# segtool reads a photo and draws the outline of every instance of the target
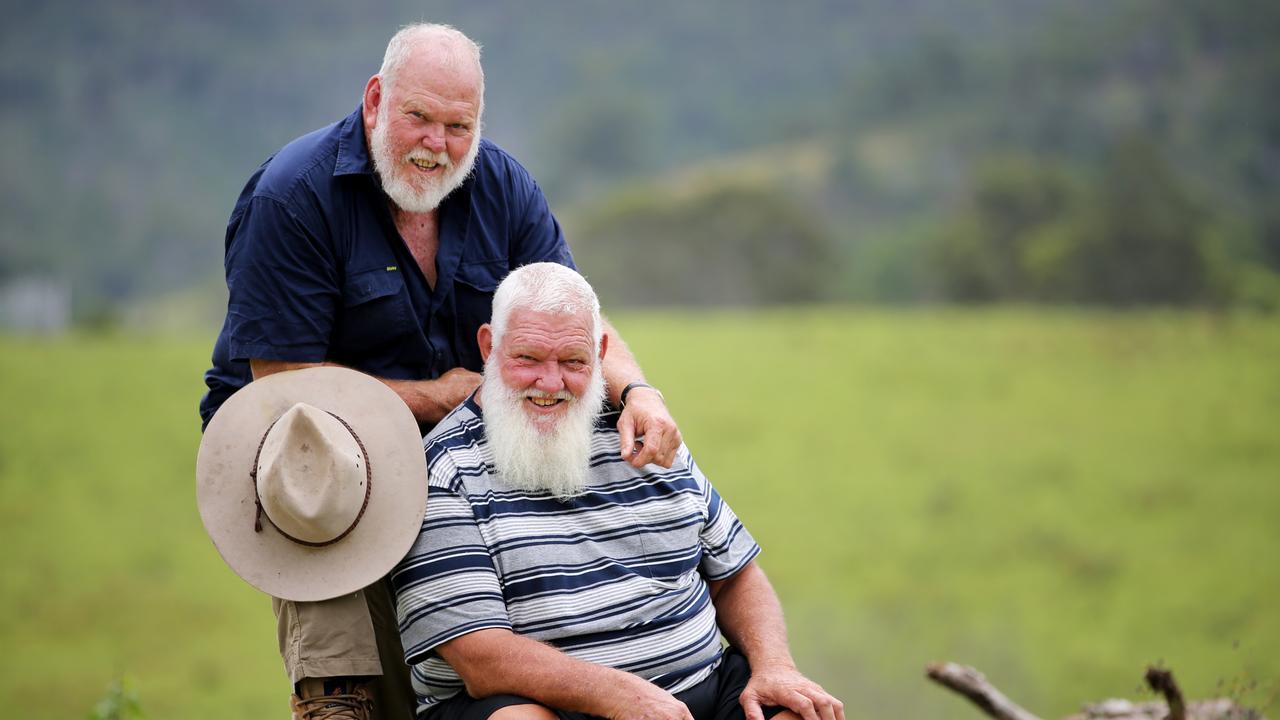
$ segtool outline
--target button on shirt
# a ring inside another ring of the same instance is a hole
[[[515,159],[487,140],[482,140],[471,177],[445,199],[438,210],[437,283],[431,288],[396,228],[367,149],[361,112],[359,108],[344,120],[294,140],[266,162],[251,177],[237,201],[227,227],[225,267],[229,297],[226,319],[213,351],[213,367],[204,374],[208,390],[199,407],[204,426],[224,400],[250,380],[249,358],[301,362],[333,361],[387,379],[432,379],[457,366],[478,372],[483,368],[475,335],[480,325],[489,321],[493,291],[510,270],[531,262],[549,261],[575,267],[560,228],[535,181]]]

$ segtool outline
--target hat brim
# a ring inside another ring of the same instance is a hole
[[[217,550],[233,571],[255,588],[281,599],[300,601],[324,600],[355,592],[386,575],[410,549],[421,527],[427,498],[427,470],[419,428],[408,407],[390,388],[368,375],[339,367],[313,367],[270,375],[245,385],[222,405],[206,428],[196,461],[197,501],[202,521]],[[272,422],[299,401],[336,414],[348,423],[365,446],[372,474],[368,506],[355,528],[338,542],[322,547],[308,547],[287,539],[263,516],[261,532],[255,532],[256,488],[250,475],[261,438]]]

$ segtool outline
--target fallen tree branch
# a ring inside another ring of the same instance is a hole
[[[1172,671],[1155,667],[1148,667],[1145,676],[1146,681],[1152,690],[1164,696],[1168,704],[1169,710],[1168,720],[1186,720],[1186,709],[1183,696],[1173,677]]]
[[[1266,720],[1260,712],[1240,706],[1230,699],[1223,698],[1187,703],[1169,670],[1149,666],[1145,676],[1146,682],[1156,692],[1164,696],[1164,701],[1134,702],[1115,698],[1085,705],[1081,713],[1069,716],[1066,720]],[[965,697],[990,717],[999,720],[1041,720],[1014,703],[988,682],[980,672],[973,668],[953,663],[932,663],[925,669],[928,678]]]
[[[995,720],[1042,720],[1013,702],[987,681],[981,673],[973,668],[952,663],[932,663],[926,667],[926,675],[932,680],[964,696]]]

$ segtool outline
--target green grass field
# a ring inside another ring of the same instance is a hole
[[[850,718],[979,718],[965,703],[922,679],[926,661],[949,659],[976,665],[1013,698],[1045,717],[1065,716],[1085,700],[1134,695],[1145,664],[1164,661],[1192,697],[1228,693],[1239,684],[1260,683],[1244,699],[1264,706],[1280,687],[1280,325],[1274,318],[1167,313],[1109,314],[1031,311],[878,311],[830,310],[631,314],[614,317],[655,384],[663,389],[698,461],[766,549],[762,559],[787,607],[794,649],[805,670],[845,700]],[[69,337],[0,339],[0,534],[9,558],[0,590],[0,694],[15,717],[83,719],[114,677],[131,677],[151,718],[287,717],[286,685],[274,645],[274,624],[268,599],[240,582],[223,564],[204,535],[194,504],[194,459],[199,437],[195,407],[212,338]]]

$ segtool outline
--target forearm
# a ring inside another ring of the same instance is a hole
[[[393,390],[405,403],[419,422],[433,424],[441,419],[479,385],[481,375],[456,367],[435,380],[399,380],[376,378]],[[254,380],[279,372],[319,366],[341,366],[334,362],[298,362],[256,359],[249,360]]]
[[[712,583],[712,594],[720,630],[731,644],[743,652],[754,669],[768,666],[796,668],[789,650],[784,616],[780,602],[762,569],[754,561],[729,579]]]
[[[433,380],[396,380],[380,379],[402,398],[420,423],[434,424],[438,422],[469,395],[480,384],[481,376],[476,373],[460,369],[450,371],[440,378]]]
[[[781,605],[764,572],[753,562],[730,579],[711,583],[711,591],[721,631],[747,657],[751,670],[751,678],[739,699],[747,720],[765,720],[763,707],[783,707],[804,720],[845,720],[842,703],[799,672],[789,651]]]
[[[618,419],[620,456],[638,469],[652,462],[670,469],[683,440],[660,392],[649,386],[641,388],[633,388]],[[631,383],[644,382],[645,378],[637,362],[625,343],[607,319],[602,318],[607,339],[607,349],[603,362],[603,373],[606,383],[609,404],[621,408],[622,392]]]
[[[514,694],[529,698],[546,706],[608,718],[621,717],[627,709],[644,706],[655,692],[666,692],[633,674],[578,660],[550,646],[515,634],[506,630],[490,629],[467,634],[440,646],[437,651],[460,674],[471,697],[482,698],[499,694]]]
[[[608,401],[615,407],[619,406],[621,392],[629,383],[646,381],[637,361],[627,345],[609,321],[602,317],[604,331],[608,336],[608,350],[603,362],[603,371],[608,394]]]

